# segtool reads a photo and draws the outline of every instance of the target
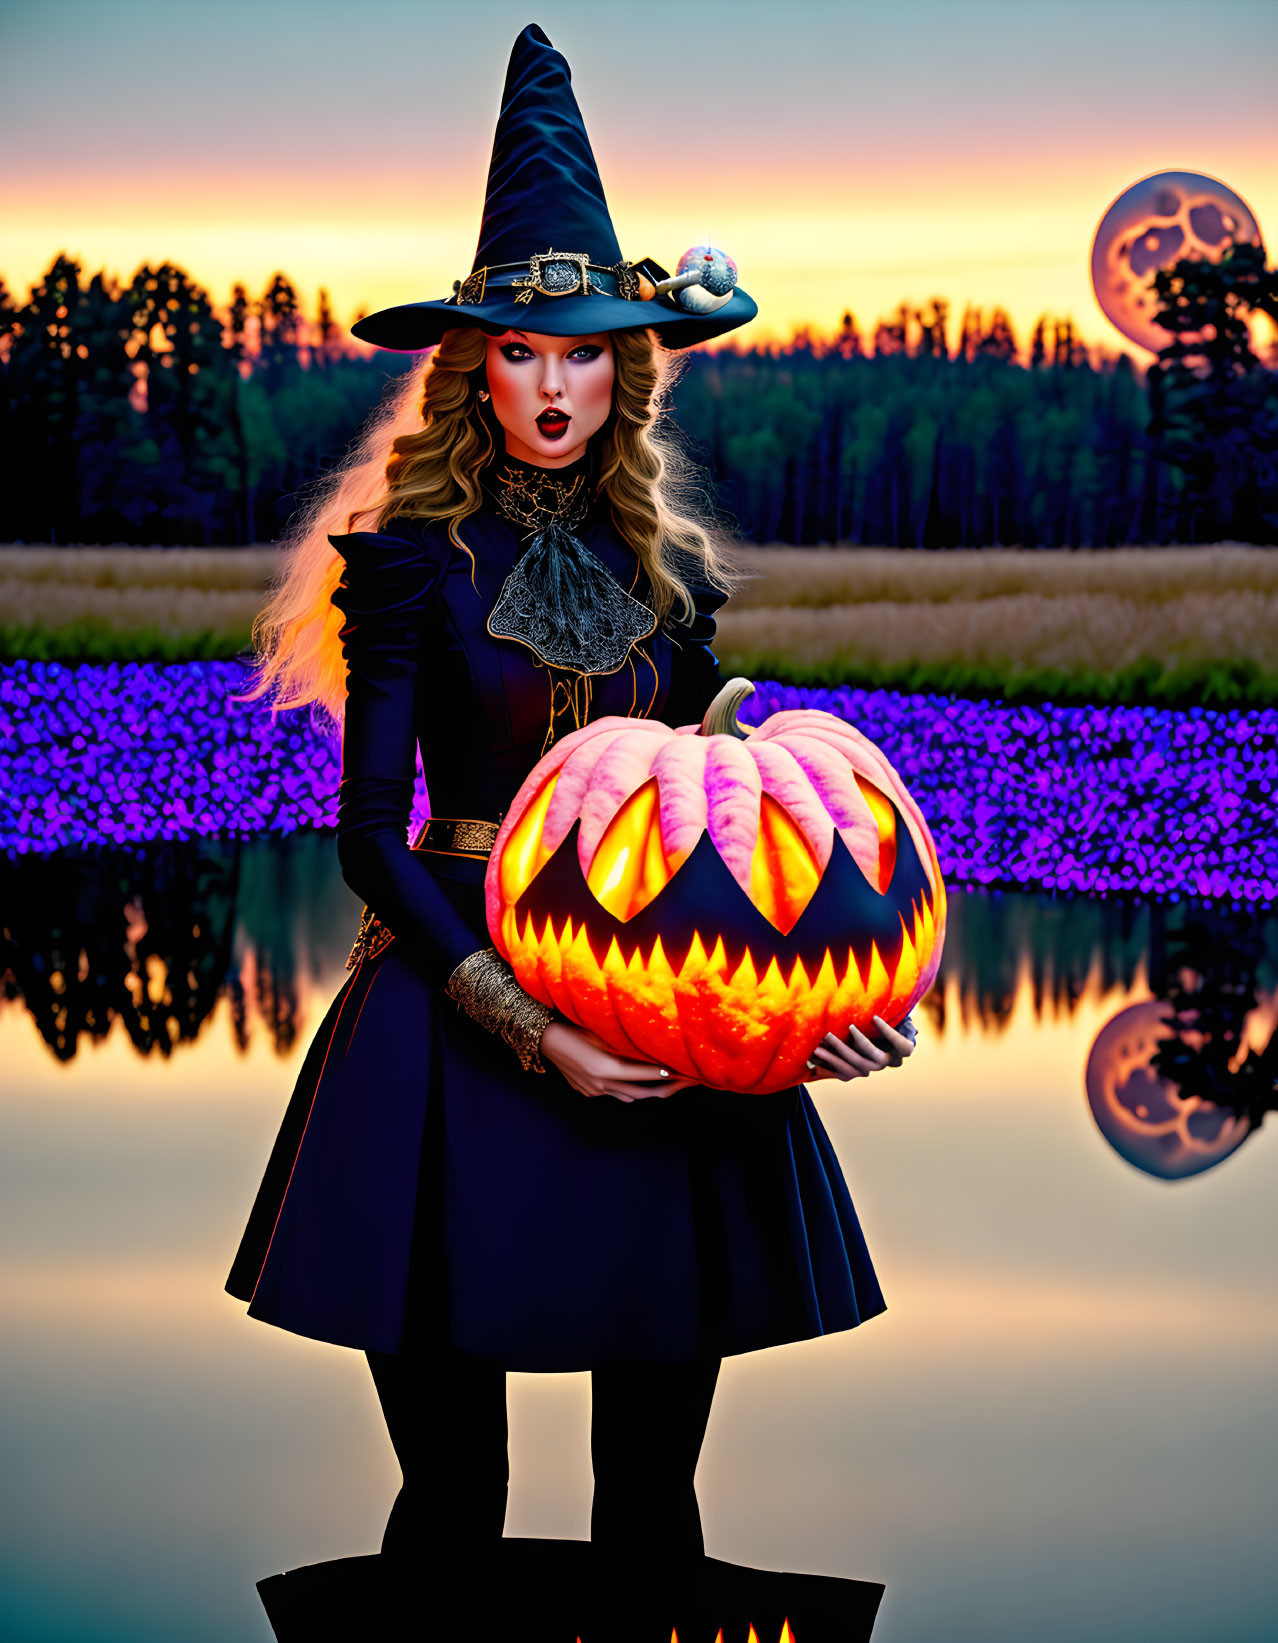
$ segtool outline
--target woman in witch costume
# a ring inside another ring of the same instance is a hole
[[[706,314],[679,307],[656,265],[623,262],[564,60],[535,25],[517,38],[505,85],[475,266],[450,298],[392,308],[357,323],[357,336],[393,350],[435,349],[423,375],[370,437],[295,552],[268,615],[259,687],[283,706],[316,701],[345,716],[337,841],[345,878],[368,903],[348,978],[310,1047],[227,1284],[259,1320],[366,1352],[405,1479],[382,1542],[384,1553],[481,1554],[501,1539],[507,1492],[505,1370],[592,1370],[593,1542],[619,1556],[668,1563],[703,1552],[693,1477],[722,1356],[853,1327],[884,1305],[840,1168],[805,1087],[742,1098],[619,1056],[524,992],[488,942],[482,893],[487,853],[518,786],[557,736],[607,714],[697,723],[723,683],[710,645],[729,578],[705,529],[672,500],[669,458],[653,432],[665,352],[729,331],[757,312],[740,288]],[[915,1037],[910,1022],[818,1048],[814,1076],[848,1078],[902,1062]],[[405,841],[419,744],[434,814],[415,848]],[[326,535],[339,509],[346,534]]]

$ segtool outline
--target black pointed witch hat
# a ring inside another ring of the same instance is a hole
[[[587,134],[572,88],[569,66],[538,25],[528,25],[517,38],[510,59],[496,132],[478,246],[472,271],[449,298],[392,306],[357,321],[352,332],[360,339],[391,350],[418,351],[438,342],[448,328],[474,324],[498,333],[513,328],[557,337],[652,326],[667,347],[680,348],[726,333],[756,316],[757,305],[737,286],[722,306],[701,314],[684,310],[673,295],[655,290],[669,275],[650,259],[631,264],[622,257]]]

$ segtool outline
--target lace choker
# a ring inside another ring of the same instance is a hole
[[[544,530],[553,520],[570,533],[579,530],[595,510],[589,482],[589,463],[587,457],[562,469],[543,468],[507,457],[501,465],[484,478],[484,484],[497,512],[525,532]]]
[[[528,540],[524,553],[507,576],[487,623],[489,633],[525,644],[547,666],[587,674],[613,672],[623,664],[633,643],[655,631],[655,617],[652,609],[626,591],[602,562],[576,535],[595,510],[586,459],[563,469],[547,469],[508,458],[485,483],[498,514],[511,522]]]

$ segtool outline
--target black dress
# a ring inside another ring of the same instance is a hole
[[[405,838],[419,741],[434,815],[499,821],[550,738],[574,727],[569,692],[520,642],[490,636],[486,622],[523,547],[519,531],[489,502],[455,529],[398,516],[387,531],[332,538],[347,567],[338,594],[349,673],[338,843],[346,879],[396,936],[386,951],[360,962],[334,1000],[303,1064],[227,1285],[255,1317],[304,1335],[363,1349],[394,1353],[420,1334],[518,1370],[573,1371],[610,1363],[726,1355],[850,1328],[885,1308],[840,1166],[805,1086],[749,1097],[700,1087],[630,1104],[580,1095],[556,1069],[525,1071],[504,1041],[481,1030],[441,992],[461,959],[487,945],[481,860],[411,850]],[[696,723],[723,682],[710,647],[722,593],[694,583],[695,620],[667,623],[633,646],[620,670],[577,682],[576,714],[651,716],[673,725]],[[638,558],[597,509],[577,534],[626,590],[644,600],[649,587]]]

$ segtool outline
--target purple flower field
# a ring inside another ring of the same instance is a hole
[[[1015,705],[852,688],[798,689],[762,681],[740,716],[753,723],[782,708],[818,707],[847,719],[883,748],[913,792],[933,830],[946,879],[955,886],[1041,887],[1088,893],[1123,892],[1255,902],[1278,896],[1278,841],[1274,794],[1278,779],[1278,711]],[[313,729],[307,714],[278,715],[231,700],[246,678],[240,663],[66,665],[18,662],[0,667],[0,846],[10,856],[65,847],[211,834],[241,835],[333,825],[339,770],[337,742]]]

